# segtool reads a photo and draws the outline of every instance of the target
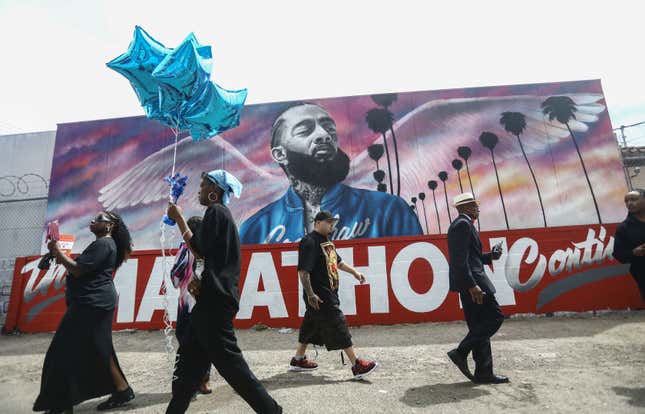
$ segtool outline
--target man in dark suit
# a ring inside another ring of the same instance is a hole
[[[482,244],[473,222],[479,217],[479,204],[472,193],[464,193],[454,197],[454,204],[460,215],[451,223],[448,232],[450,290],[459,293],[469,332],[456,349],[447,352],[449,357],[466,377],[476,383],[509,383],[509,378],[494,374],[490,340],[502,324],[504,317],[495,298],[495,287],[485,273],[484,264],[490,264],[501,256],[501,245],[494,246],[492,252],[482,253]],[[472,351],[475,362],[475,374],[471,375],[467,362],[468,354]]]

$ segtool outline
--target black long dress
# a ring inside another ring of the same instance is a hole
[[[33,406],[33,411],[60,410],[72,407],[82,401],[113,393],[116,389],[110,370],[110,360],[113,356],[118,368],[118,363],[112,343],[112,323],[117,300],[116,292],[112,278],[116,265],[116,244],[111,237],[102,237],[93,242],[75,259],[81,269],[81,275],[77,277],[68,273],[66,280],[66,296],[67,310],[54,336],[46,355],[43,367],[40,392]]]

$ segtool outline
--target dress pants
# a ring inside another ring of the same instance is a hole
[[[495,334],[503,323],[504,317],[496,300],[493,294],[485,294],[482,305],[474,303],[469,292],[460,292],[460,296],[465,317],[469,329],[468,333],[458,346],[458,352],[465,357],[472,351],[475,364],[475,377],[485,377],[493,374],[493,361],[490,342],[490,338]]]

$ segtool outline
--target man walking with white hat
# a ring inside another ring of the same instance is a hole
[[[484,264],[490,264],[501,256],[501,244],[494,246],[491,252],[483,253],[481,240],[474,224],[479,215],[479,203],[471,193],[464,193],[454,197],[454,205],[460,214],[451,224],[448,230],[449,270],[450,290],[459,293],[466,321],[469,329],[468,333],[457,348],[447,353],[449,357],[465,376],[474,382],[496,384],[509,382],[509,378],[494,374],[490,340],[502,324],[504,317],[495,298],[495,287],[485,273]],[[476,371],[473,376],[468,367],[467,356],[472,351]]]

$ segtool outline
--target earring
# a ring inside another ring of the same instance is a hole
[[[219,199],[218,198],[217,194],[213,192],[209,192],[207,197],[210,202],[215,202]],[[213,200],[211,197],[212,193],[213,194],[215,194],[215,196]]]

